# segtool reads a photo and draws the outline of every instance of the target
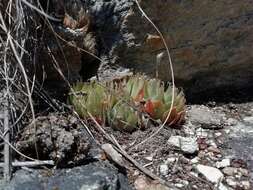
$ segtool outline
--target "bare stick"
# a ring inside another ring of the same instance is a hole
[[[12,165],[14,167],[32,167],[44,165],[54,165],[54,161],[50,160],[46,160],[44,161],[26,161],[22,162],[16,161],[12,162],[11,166]],[[4,163],[0,163],[0,167],[3,167],[4,165]]]
[[[11,176],[11,168],[10,147],[8,143],[5,143],[4,146],[4,180],[8,182],[10,180]],[[10,138],[9,123],[8,110],[5,110],[4,115],[4,135],[5,133],[4,137],[5,141],[10,142]]]

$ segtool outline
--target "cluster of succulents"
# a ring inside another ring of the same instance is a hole
[[[88,119],[92,116],[101,123],[107,123],[115,129],[126,131],[132,131],[138,128],[138,123],[140,126],[141,120],[141,113],[144,113],[154,120],[159,120],[162,122],[166,122],[167,125],[178,125],[183,121],[185,112],[185,98],[183,92],[174,87],[174,100],[172,103],[172,97],[173,89],[171,85],[166,86],[163,82],[158,79],[150,79],[142,75],[135,75],[125,80],[106,82],[108,83],[102,85],[98,82],[86,83],[78,83],[73,86],[72,91],[69,96],[69,101],[73,106],[77,113],[84,119]]]
[[[91,114],[99,123],[103,123],[105,119],[105,113],[109,106],[109,98],[107,92],[106,92],[104,87],[98,84],[98,83],[93,82],[91,83],[79,83],[75,84],[72,88],[72,91],[69,96],[69,101],[73,106],[76,112],[83,118],[90,118]]]
[[[135,102],[139,103],[143,103],[143,111],[149,114],[151,118],[156,120],[160,119],[163,123],[165,120],[168,125],[176,124],[180,124],[184,117],[185,109],[185,103],[186,101],[183,92],[178,90],[176,87],[174,90],[174,101],[172,106],[172,98],[173,88],[169,85],[166,89],[164,83],[158,79],[148,79],[143,76],[136,76],[129,79],[126,90],[127,92],[132,98]],[[171,107],[170,115],[168,115]]]

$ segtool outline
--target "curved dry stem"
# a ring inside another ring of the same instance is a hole
[[[21,0],[22,2],[32,9],[36,11],[40,14],[49,19],[53,21],[60,22],[63,20],[59,19],[58,19],[51,16],[46,13],[30,3],[25,0]]]
[[[168,56],[169,62],[171,75],[172,91],[172,102],[170,107],[169,112],[165,120],[162,124],[158,129],[157,131],[156,131],[148,137],[141,142],[134,146],[134,148],[137,147],[142,144],[146,142],[152,138],[156,135],[163,129],[169,118],[173,107],[175,96],[175,83],[173,67],[172,61],[168,46],[163,35],[156,25],[153,22],[146,14],[140,5],[138,1],[139,0],[135,0],[136,3],[138,8],[143,15],[151,24],[155,29],[161,38],[165,47]]]
[[[5,134],[0,133],[0,138],[12,148],[16,153],[25,158],[32,161],[40,161],[42,160],[35,159],[28,156],[27,156],[18,150],[9,142],[5,140],[4,135]]]

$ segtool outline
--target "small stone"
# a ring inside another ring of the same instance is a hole
[[[223,178],[224,177],[222,173],[219,169],[212,167],[204,165],[199,164],[199,165],[196,166],[197,171],[201,174],[209,181],[213,183],[217,183],[216,184],[220,182]]]
[[[237,120],[233,118],[228,118],[230,119],[227,119],[226,123],[228,124],[226,125],[232,126],[237,124],[239,122]]]
[[[224,131],[227,135],[228,134],[232,131],[229,129],[224,129]]]
[[[249,116],[251,117],[246,117],[242,120],[245,122],[249,124],[253,124],[253,116]]]
[[[226,183],[231,187],[236,188],[237,186],[237,182],[234,180],[235,179],[231,177],[226,179]]]
[[[198,156],[200,159],[207,157],[206,156],[206,155],[205,151],[199,151]]]
[[[217,148],[217,146],[214,140],[212,139],[206,142],[208,143],[208,144],[213,147]]]
[[[222,126],[221,124],[223,120],[224,115],[223,113],[219,113],[216,111],[211,110],[211,109],[206,106],[191,106],[191,108],[188,112],[189,120],[194,124],[200,124],[202,128],[209,128],[213,129],[222,128]]]
[[[231,166],[237,168],[246,168],[247,167],[247,163],[246,160],[242,159],[233,159],[231,162]]]
[[[184,157],[180,157],[180,162],[184,164],[187,164],[191,161],[189,159]]]
[[[179,188],[183,188],[184,186],[184,185],[180,183],[176,183],[175,186]]]
[[[213,146],[209,146],[211,147],[208,147],[208,151],[218,154],[222,153],[221,152],[219,148]]]
[[[190,175],[197,177],[198,177],[198,174],[194,172],[190,172]]]
[[[191,165],[186,164],[183,169],[184,169],[184,171],[188,172],[192,170],[193,168],[193,166]]]
[[[184,186],[188,186],[189,184],[190,183],[186,180],[181,180],[181,182]]]
[[[222,170],[222,171],[225,175],[232,176],[237,173],[237,168],[231,167],[227,167]]]
[[[205,129],[199,128],[196,130],[196,136],[199,138],[207,138],[209,135],[209,131]]]
[[[240,180],[242,176],[242,174],[241,173],[237,173],[235,176],[235,178]]]
[[[178,148],[183,152],[187,154],[192,154],[198,151],[199,150],[196,138],[188,137],[175,136],[171,136],[168,141],[168,144],[174,146]]]
[[[133,176],[139,176],[140,174],[139,170],[135,170],[133,174]]]
[[[249,175],[249,171],[246,169],[242,168],[238,168],[238,172],[240,172],[243,176],[248,177]]]
[[[153,157],[152,156],[148,156],[144,158],[148,161],[153,161]]]
[[[125,167],[125,165],[122,157],[121,154],[120,154],[115,150],[111,144],[103,144],[101,147],[106,154],[108,158],[123,168]]]
[[[170,164],[175,162],[177,159],[178,158],[171,157],[169,158],[168,159],[167,157],[166,164]]]
[[[147,179],[143,176],[140,176],[135,180],[134,185],[135,189],[138,190],[145,190],[149,185],[149,183]]]
[[[159,168],[160,172],[160,174],[164,176],[168,175],[169,171],[169,168],[167,164],[161,164]]]
[[[230,166],[231,162],[230,159],[224,159],[221,161],[216,163],[216,167],[219,168],[224,168]]]
[[[228,190],[228,188],[222,183],[220,183],[218,187],[218,190]]]
[[[182,126],[182,131],[183,129],[184,133],[190,136],[195,134],[195,126],[189,121]]]
[[[222,134],[221,132],[216,132],[215,135],[215,137],[219,137],[223,135]]]
[[[191,159],[191,163],[194,164],[200,163],[198,162],[200,161],[199,157],[194,157],[196,158]]]
[[[159,184],[155,183],[154,184],[150,184],[148,187],[147,186],[145,190],[170,190],[170,188],[164,185],[157,183]]]
[[[248,181],[241,181],[241,185],[244,190],[249,190],[251,187],[250,182]]]

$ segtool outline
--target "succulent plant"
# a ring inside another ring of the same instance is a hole
[[[99,123],[105,123],[106,121],[114,128],[122,131],[132,131],[136,129],[138,125],[142,127],[142,117],[140,113],[143,112],[147,113],[152,119],[164,122],[169,125],[176,124],[180,124],[184,118],[185,110],[185,100],[183,92],[175,88],[174,93],[174,101],[172,106],[172,88],[170,85],[166,88],[164,83],[157,79],[149,79],[142,75],[135,75],[137,76],[132,76],[126,80],[118,80],[105,83],[106,88],[97,82],[87,83],[78,83],[73,86],[73,93],[70,94],[69,99],[70,102],[79,115],[84,118],[90,118],[90,113]]]
[[[176,87],[174,92],[175,96],[174,101],[170,115],[166,121],[172,102],[172,87],[168,86],[165,90],[165,86],[163,82],[157,79],[148,79],[143,76],[139,75],[137,76],[132,76],[127,83],[125,90],[132,98],[135,102],[144,104],[144,107],[142,111],[144,111],[150,115],[150,117],[156,120],[159,119],[164,122],[165,121],[169,125],[182,123],[180,122],[184,119],[185,101],[184,95],[182,91],[179,91]]]
[[[113,128],[118,130],[123,131],[131,132],[137,129],[138,121],[138,115],[135,109],[126,102],[119,100],[111,109],[109,112],[108,117],[108,122]]]
[[[109,106],[109,97],[105,88],[97,83],[95,82],[91,82],[93,83],[78,83],[76,84],[72,87],[73,91],[70,95],[69,97],[69,101],[73,106],[76,111],[81,117],[86,119],[90,117],[90,113],[99,123],[103,123],[105,120],[105,113]]]

